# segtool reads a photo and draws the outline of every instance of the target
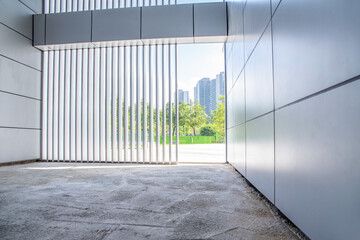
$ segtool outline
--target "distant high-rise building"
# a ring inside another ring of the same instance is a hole
[[[210,107],[210,91],[211,83],[210,78],[201,78],[203,79],[199,80],[195,88],[194,89],[194,100],[197,101],[195,100],[199,101],[200,105],[205,106],[205,111],[207,115],[210,115],[211,112]]]
[[[184,102],[185,104],[189,104],[190,102],[189,91],[184,91]]]
[[[216,109],[217,103],[221,102],[219,99],[220,96],[224,96],[225,92],[224,72],[220,72],[222,73],[217,74],[215,79],[210,80],[209,78],[203,78],[197,82],[197,84],[194,88],[194,100],[197,100],[203,106],[205,106],[205,110],[206,114],[210,116],[211,112],[212,111]]]
[[[224,96],[225,92],[225,85],[224,76],[224,72],[222,72],[216,75],[216,79],[212,79],[211,81],[210,100],[210,109],[211,111],[216,109],[217,103],[220,103],[221,101],[219,99],[220,96]]]
[[[220,94],[221,96],[225,96],[225,76],[224,72],[221,72],[221,73],[217,75],[217,80],[219,77],[220,85]]]
[[[182,102],[186,104],[189,104],[190,100],[189,99],[189,91],[185,91],[181,89],[178,89],[178,101],[179,103]]]
[[[194,88],[194,101],[199,100],[198,91],[197,84]]]

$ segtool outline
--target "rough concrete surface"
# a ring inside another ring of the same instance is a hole
[[[228,165],[224,164],[179,165],[175,166],[155,165],[76,164],[68,163],[34,163],[23,165],[0,167],[0,239],[298,239],[279,217],[273,215],[267,206],[246,183],[243,178]]]

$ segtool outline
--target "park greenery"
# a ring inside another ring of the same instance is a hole
[[[225,104],[224,97],[222,96],[218,99],[221,101],[217,105],[215,110],[211,112],[211,116],[207,116],[205,112],[205,107],[200,105],[198,101],[191,102],[190,104],[185,104],[180,101],[179,108],[179,132],[181,135],[204,136],[214,136],[218,135],[220,138],[224,138],[225,130]]]
[[[178,104],[179,122],[179,136],[184,138],[189,136],[198,138],[201,137],[212,137],[218,142],[223,142],[225,134],[225,101],[224,96],[219,96],[220,103],[217,103],[216,109],[211,112],[211,116],[208,116],[205,112],[205,107],[201,105],[198,101],[192,101],[188,104],[181,102]],[[171,131],[171,136],[176,136],[176,112],[175,103],[172,103],[171,107],[172,125],[172,129],[169,129],[169,103],[167,103],[165,107],[166,111],[166,119],[165,123],[166,127],[166,136],[169,136],[169,131]],[[157,112],[155,107],[153,110],[153,125],[154,137],[156,137],[156,129],[157,117],[159,120],[159,130],[160,138],[163,134],[162,130],[163,128],[163,113],[161,108],[156,115]],[[137,110],[137,104],[134,104],[134,109],[128,108],[128,122],[131,123],[131,111],[133,111],[134,119],[138,119],[136,115],[140,114],[140,131],[143,132],[143,102],[141,102],[139,113]],[[147,131],[150,131],[150,115],[149,112],[151,111],[148,103],[146,108],[147,122]],[[134,121],[134,130],[137,131],[138,121]],[[124,103],[122,115],[124,122]],[[129,131],[130,129],[130,123],[129,125]]]

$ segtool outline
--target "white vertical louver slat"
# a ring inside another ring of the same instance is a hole
[[[162,134],[162,163],[165,163],[166,153],[166,108],[165,91],[166,93],[165,86],[165,48],[164,44],[162,44],[161,53],[162,51],[161,65],[161,69],[162,75],[161,73],[162,79],[162,93],[161,91],[162,99],[162,130],[161,128]],[[164,0],[163,3],[164,5]]]
[[[70,162],[74,161],[76,160],[76,156],[75,141],[76,143],[75,126],[76,122],[75,121],[75,111],[76,83],[76,50],[71,50],[70,69],[71,73],[70,82],[70,126],[69,130],[70,134],[69,141],[69,146],[70,154],[69,152],[70,158]]]
[[[129,102],[129,77],[128,77],[130,73],[129,63],[128,59],[130,48],[128,47],[124,47],[124,76],[124,105],[124,154],[124,162],[129,162],[129,111],[129,106],[128,108]]]
[[[105,63],[106,53],[106,48],[102,47],[100,50],[100,79],[99,84],[100,82],[99,95],[99,105],[100,103],[99,109],[100,121],[99,119],[100,138],[100,142],[99,147],[100,157],[99,161],[102,162],[106,162],[106,142],[105,144],[106,138],[106,123],[105,119],[106,109],[106,103],[105,99],[106,89],[106,67]]]
[[[64,99],[64,129],[64,161],[69,161],[71,157],[70,156],[70,98],[71,80],[70,82],[71,74],[71,50],[66,50],[65,53],[65,68]]]
[[[94,104],[93,106],[94,98],[94,67],[94,49],[89,49],[88,54],[88,77],[87,96],[88,94],[87,103],[87,162],[93,162],[94,160],[94,153],[93,149],[94,143],[94,117],[93,119],[94,113]]]
[[[98,49],[100,48],[94,49],[94,91],[93,97],[94,95],[94,101],[93,105],[94,113],[93,120],[94,128],[93,140],[94,144],[93,148],[94,152],[94,156],[93,158],[95,162],[100,161],[100,127],[99,129],[100,123],[100,110],[99,112],[100,107],[99,92],[100,94],[99,88],[100,90],[100,67],[99,69],[100,63],[100,56],[99,58],[100,53],[100,49]]]
[[[176,163],[178,159],[178,127],[177,65],[177,45],[159,43],[155,45],[144,46],[110,47],[109,46],[62,50],[49,50],[43,52],[42,119],[42,159],[49,161],[94,162],[174,163],[174,153],[172,145],[172,125],[176,125],[176,145],[175,149]],[[140,6],[165,5],[165,1],[136,0],[44,0],[44,13],[53,13]],[[172,109],[174,103],[177,121],[172,122]],[[167,149],[166,142],[167,135],[169,139],[169,145]],[[172,96],[175,89],[175,100]],[[167,111],[169,115],[167,120]]]
[[[52,158],[54,161],[58,161],[58,116],[59,110],[58,105],[59,85],[59,51],[54,51],[53,72],[53,95],[52,104],[53,102],[52,110],[53,108],[52,115],[52,134],[53,138],[52,143]]]
[[[89,53],[88,49],[83,49],[82,58],[82,76],[81,89],[82,93],[81,104],[81,147],[82,149],[81,154],[81,158],[83,162],[87,162],[88,160],[88,141],[87,122],[87,116],[88,116],[87,112],[88,92],[88,64],[89,58],[88,53]]]
[[[53,125],[52,118],[52,114],[53,108],[52,110],[53,90],[53,68],[54,66],[53,61],[53,57],[54,53],[52,50],[48,55],[48,77],[47,82],[48,82],[47,107],[47,124],[48,122],[47,131],[47,158],[48,162],[53,160],[52,141],[53,143],[52,131]]]
[[[112,78],[110,82],[111,84],[111,110],[110,108],[111,115],[110,113],[111,119],[111,158],[112,162],[116,162],[117,160],[117,145],[116,136],[117,110],[116,106],[117,98],[117,82],[118,84],[117,75],[117,51],[116,53],[117,49],[116,47],[111,49],[112,53],[112,61],[110,62],[112,75]]]
[[[76,79],[75,77],[76,84],[76,88],[75,95],[76,93],[75,104],[75,139],[75,151],[76,161],[78,162],[82,162],[81,155],[82,151],[81,140],[81,110],[82,88],[81,90],[82,84],[82,49],[78,49],[76,52]]]
[[[64,100],[65,94],[65,52],[66,51],[62,50],[58,53],[60,54],[59,59],[59,84],[58,105],[58,160],[60,161],[64,161],[64,109],[64,104],[65,98]]]
[[[41,139],[42,143],[41,142],[42,149],[41,147],[42,152],[41,157],[42,155],[42,160],[46,160],[48,159],[47,152],[48,151],[47,146],[48,140],[47,136],[48,126],[48,121],[47,117],[48,113],[48,101],[47,103],[48,95],[48,52],[44,51],[42,55],[43,59],[43,63],[42,68],[43,66],[42,73],[42,135]]]
[[[133,55],[134,51],[132,45],[130,48],[130,60],[129,58],[130,66],[130,79],[129,77],[130,82],[129,87],[130,85],[130,124],[129,122],[130,128],[130,162],[134,162],[135,158],[134,157],[134,143],[135,139],[134,130],[135,121],[134,114],[134,101],[135,81],[133,75],[134,70],[133,69],[134,66],[133,61]]]
[[[123,120],[122,122],[123,116],[123,88],[124,80],[123,82],[124,70],[124,64],[122,61],[122,56],[124,56],[124,48],[122,48],[118,47],[117,51],[118,53],[117,57],[118,61],[118,69],[117,74],[118,72],[118,77],[117,82],[118,82],[117,86],[118,88],[117,93],[118,91],[117,100],[117,134],[118,162],[120,162],[124,161],[122,147],[123,149],[123,133],[122,135],[123,127]]]
[[[105,119],[106,119],[105,123],[106,129],[106,161],[108,162],[112,162],[111,145],[112,136],[111,127],[111,104],[112,98],[111,100],[112,82],[112,53],[111,48],[107,47],[106,50],[106,90],[105,94],[106,104],[106,115]]]

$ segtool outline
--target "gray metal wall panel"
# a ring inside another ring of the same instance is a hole
[[[273,20],[274,46],[274,60],[275,92],[276,108],[293,101],[360,74],[360,31],[360,14],[359,16],[360,2],[357,0],[350,0],[345,3],[337,0],[323,0],[319,1],[305,0],[285,0],[281,2]]]
[[[227,93],[228,95],[231,91],[234,83],[236,79],[233,79],[233,73],[232,75],[233,65],[233,58],[234,60],[233,54],[230,54],[230,56],[226,64],[226,75],[227,89]]]
[[[274,13],[280,2],[280,0],[271,0],[272,10],[272,15]]]
[[[276,206],[283,212],[312,239],[358,239],[360,222],[360,193],[359,189],[360,175],[360,150],[358,144],[360,140],[359,128],[360,116],[360,103],[359,99],[360,81],[357,81],[296,104],[286,107],[276,112]]]
[[[225,60],[227,64],[229,60],[229,58],[231,55],[232,48],[234,43],[233,38],[234,37],[229,35],[227,40],[225,44],[226,47],[225,52],[226,58]]]
[[[226,95],[226,108],[228,111],[228,113],[226,117],[226,128],[231,128],[233,125],[233,121],[234,111],[232,111],[233,102],[232,98],[232,94],[231,93],[233,92],[231,92]]]
[[[45,25],[46,27],[45,20],[45,14],[36,14],[38,15],[34,15],[33,22],[34,20],[33,29],[33,42],[34,46],[39,45],[45,45]]]
[[[39,100],[35,100],[6,93],[0,92],[0,111],[1,115],[0,122],[0,126],[11,127],[36,128],[40,128],[40,120],[41,116],[40,107],[41,102]]]
[[[228,3],[228,30],[229,38],[231,41],[231,36],[238,36],[243,34],[243,10],[245,5],[245,1],[235,1],[231,3]]]
[[[233,43],[231,47],[231,55],[232,61],[228,63],[229,67],[230,67],[231,71],[227,71],[227,76],[231,75],[231,78],[235,81],[238,77],[243,67],[244,63],[244,42],[243,29],[244,31],[243,24],[243,10],[246,3],[242,1],[240,2],[234,2],[229,5],[232,6],[228,8],[228,26],[229,30],[228,43],[230,39]],[[233,86],[228,85],[228,89]],[[230,54],[225,54],[228,56]],[[228,59],[228,57],[225,58]]]
[[[359,119],[359,100],[355,92],[359,92],[360,84],[355,82],[326,93],[284,108],[278,111],[275,118],[276,154],[274,162],[274,145],[271,149],[271,133],[274,129],[269,121],[265,130],[254,126],[254,131],[249,128],[254,121],[249,121],[246,133],[246,142],[248,154],[255,153],[264,157],[246,158],[247,172],[246,177],[263,193],[275,183],[275,203],[285,215],[313,239],[355,239],[359,237],[357,225],[360,226],[359,209],[360,195],[355,183],[360,182],[359,152],[356,146],[359,137],[357,123]],[[278,107],[358,75],[360,73],[358,65],[359,59],[359,29],[358,2],[354,0],[344,4],[339,1],[282,0],[274,16],[275,99]],[[233,164],[235,158],[243,153],[236,153],[236,127],[231,128],[231,120],[239,107],[235,105],[236,90],[229,85],[236,71],[240,72],[242,68],[233,63],[240,50],[234,50],[235,36],[229,36],[226,50],[228,95],[227,116],[228,161]],[[257,26],[249,26],[250,12],[260,12],[261,4],[268,1],[247,1],[247,6],[259,7],[259,11],[247,11],[245,37],[247,47],[257,42],[261,34]],[[265,182],[264,177],[271,179],[271,170],[268,175],[255,174],[257,165],[264,167],[267,163],[274,163],[276,168],[274,181],[266,186],[260,186]],[[243,23],[230,15],[241,15],[241,11],[234,11],[234,2],[229,7],[229,35],[237,25],[240,29]],[[260,68],[266,67],[268,61],[256,60],[256,52],[261,46],[261,41],[248,63],[251,68],[252,60]],[[257,145],[251,140],[255,138],[268,140],[269,146],[255,150],[251,150]],[[260,21],[269,12],[264,10],[264,15],[254,14],[253,18]],[[280,0],[271,1],[273,11]],[[269,114],[256,120],[255,123],[263,118],[273,114]],[[254,137],[252,132],[260,135]],[[260,162],[267,159],[266,164]],[[245,75],[249,74],[246,68]]]
[[[227,106],[226,106],[228,110],[228,113],[226,121],[227,121],[227,128],[229,128],[233,127],[234,123],[233,119],[234,113],[234,111],[232,111],[232,107],[234,103],[233,102],[232,93],[231,91],[228,95],[227,93]]]
[[[272,113],[266,115],[246,123],[246,176],[249,181],[259,190],[272,202],[274,203],[274,133],[274,117]]]
[[[13,29],[31,39],[32,37],[32,14],[34,14],[35,13],[25,6],[25,5],[18,1],[0,0],[0,22],[9,27]]]
[[[231,164],[235,163],[234,162],[234,137],[233,139],[234,128],[229,128],[227,131],[227,141],[228,139],[227,146],[227,161]]]
[[[85,11],[83,12],[59,13],[46,15],[46,44],[74,43],[91,42],[91,11]]]
[[[23,4],[27,6],[31,9],[38,14],[41,14],[42,13],[43,5],[44,0],[21,0],[19,1],[23,3]]]
[[[39,70],[41,70],[41,51],[38,50],[32,47],[32,41],[4,26],[0,24],[0,54],[8,57],[15,60]]]
[[[141,34],[143,39],[160,38],[188,37],[193,37],[193,5],[189,4],[185,4],[183,5],[171,5],[167,6],[145,7],[142,10],[142,25]]]
[[[247,1],[244,11],[244,30],[245,36],[244,34],[245,44],[245,60],[248,58],[255,46],[261,35],[265,29],[266,25],[270,22],[270,0],[258,0],[256,1]]]
[[[7,162],[24,160],[35,159],[40,159],[40,130],[17,129],[5,128],[0,128],[0,162]]]
[[[242,73],[237,80],[234,86],[232,91],[234,104],[233,108],[234,114],[234,125],[240,124],[245,122],[245,96],[245,85],[244,74]]]
[[[0,26],[0,56],[0,86],[0,90],[5,92],[0,92],[0,162],[7,162],[31,159],[40,158],[40,130],[18,129],[15,127],[28,128],[40,128],[40,107],[41,101],[30,98],[35,98],[40,99],[41,83],[41,64],[41,52],[32,47],[32,16],[35,12],[20,2],[29,2],[27,1],[10,1],[0,0],[0,7]],[[18,96],[13,94],[23,95],[27,97]],[[37,2],[42,6],[42,1]]]
[[[245,68],[246,76],[246,119],[248,120],[273,110],[273,86],[272,63],[272,55],[271,32],[271,27],[269,26],[263,35],[253,53],[249,59]]]
[[[104,41],[121,40],[140,39],[140,8],[123,8],[121,9],[101,10],[93,12],[92,27],[92,41]]]
[[[244,47],[243,36],[241,35],[239,35],[235,37],[234,46],[233,44],[232,59],[233,57],[232,64],[232,71],[231,69],[232,78],[236,81],[239,76],[240,73],[243,68],[244,64]]]
[[[234,145],[233,152],[234,155],[232,165],[244,176],[246,176],[246,165],[245,158],[246,160],[245,152],[246,154],[245,143],[245,124],[241,124],[233,128],[233,135],[232,144]]]
[[[225,1],[220,3],[214,3],[194,4],[194,37],[203,36],[227,36],[227,20],[226,5]]]
[[[0,56],[0,90],[30,97],[34,98],[41,99],[41,72],[28,67],[11,60],[4,57]]]

